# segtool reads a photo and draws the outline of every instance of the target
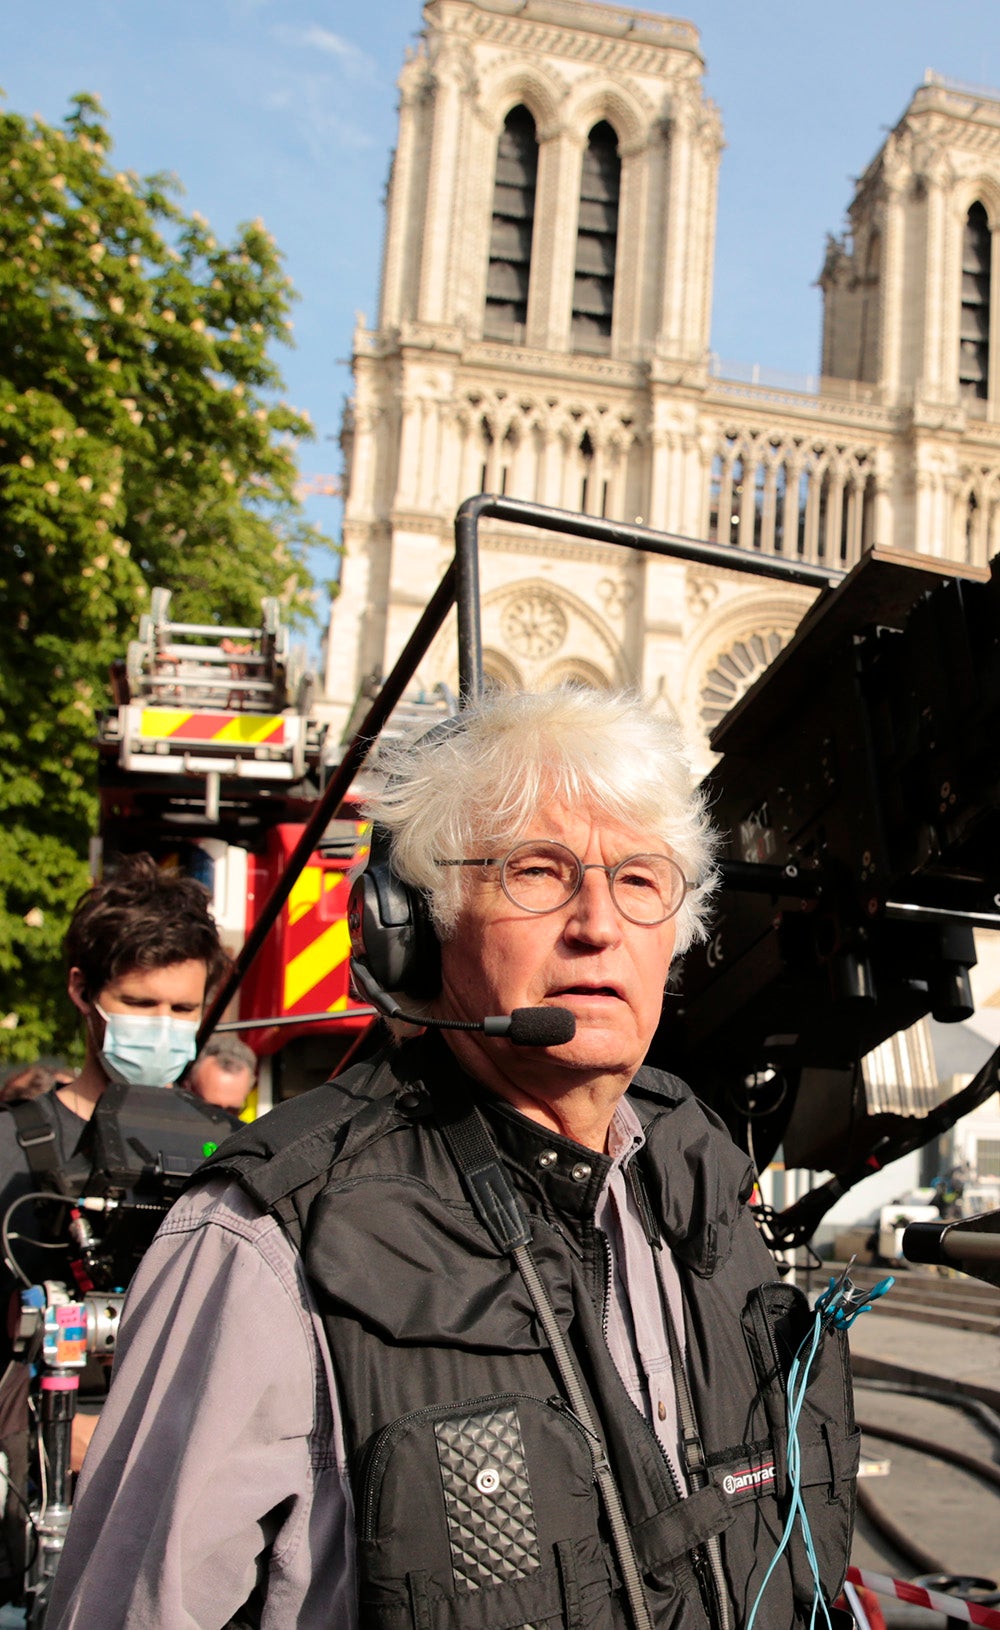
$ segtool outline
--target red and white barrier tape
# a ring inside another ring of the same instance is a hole
[[[861,1585],[880,1595],[887,1595],[946,1614],[949,1618],[962,1619],[988,1630],[1000,1630],[1000,1609],[984,1606],[961,1598],[852,1566],[847,1569],[847,1580],[856,1585]]]

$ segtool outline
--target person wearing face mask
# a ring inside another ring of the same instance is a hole
[[[95,1168],[93,1116],[110,1082],[169,1089],[196,1055],[195,1037],[207,997],[228,966],[204,887],[183,874],[161,870],[148,854],[123,859],[113,874],[87,891],[76,907],[64,942],[69,998],[81,1015],[86,1041],[84,1064],[77,1075],[26,1103],[0,1105],[0,1219],[7,1219],[6,1249],[0,1267],[0,1446],[11,1470],[5,1513],[0,1511],[0,1602],[18,1598],[23,1568],[23,1511],[17,1486],[26,1473],[27,1367],[15,1360],[11,1332],[17,1329],[18,1298],[23,1284],[54,1280],[74,1285],[68,1250],[60,1250],[49,1225],[55,1208],[20,1200],[31,1191],[67,1185],[78,1193]],[[78,1471],[98,1417],[87,1411],[104,1392],[99,1369],[83,1395],[91,1397],[73,1421],[72,1470]]]
[[[73,1080],[32,1100],[30,1113],[0,1112],[0,1218],[23,1195],[44,1185],[47,1174],[59,1174],[75,1185],[92,1171],[90,1122],[109,1082],[170,1088],[195,1056],[195,1038],[208,991],[220,980],[227,962],[204,888],[186,875],[160,870],[148,854],[123,859],[112,876],[91,888],[78,903],[64,942],[69,996],[83,1021],[87,1046],[83,1066]],[[62,1254],[32,1242],[48,1237],[35,1208],[27,1202],[10,1216],[10,1254],[0,1267],[0,1290],[4,1311],[20,1286],[10,1256],[29,1282],[70,1277]],[[0,1320],[0,1367],[11,1357],[7,1317]]]

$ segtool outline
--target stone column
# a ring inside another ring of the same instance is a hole
[[[541,199],[536,194],[536,221],[544,223],[542,251],[536,273],[533,253],[532,296],[538,303],[538,323],[532,323],[532,343],[551,351],[567,352],[571,347],[571,317],[584,140],[561,130],[546,141],[547,183],[544,203],[547,213],[541,214]]]
[[[820,496],[822,483],[821,473],[815,466],[808,471],[809,478],[806,504],[803,558],[812,563],[817,563],[818,552]]]
[[[718,110],[712,102],[702,102],[696,122],[692,150],[691,201],[688,230],[688,262],[684,291],[685,310],[682,326],[685,354],[700,364],[709,351],[719,164],[724,143],[721,120]]]
[[[903,383],[903,359],[902,352],[905,234],[904,211],[904,195],[910,171],[898,158],[890,164],[890,156],[894,151],[891,136],[886,146],[885,171],[883,178],[884,206],[883,260],[879,294],[879,326],[881,361],[880,377],[891,399],[897,397]]]
[[[1000,228],[994,227],[991,236],[990,261],[991,265],[990,292],[988,375],[988,390],[987,417],[994,422],[1000,419]]]
[[[872,547],[890,547],[894,540],[893,509],[890,497],[890,485],[888,471],[877,467],[874,477],[874,521]]]
[[[732,538],[733,466],[734,461],[731,452],[722,453],[722,465],[718,501],[717,536],[720,543],[730,543]]]
[[[418,318],[428,322],[444,322],[450,319],[449,303],[452,237],[455,224],[458,172],[463,150],[463,72],[458,50],[450,46],[441,48],[434,64],[435,87],[433,129],[420,275]]]
[[[994,495],[990,498],[987,529],[987,555],[990,560],[1000,552],[1000,501],[994,491]]]
[[[934,516],[935,483],[932,471],[929,466],[926,450],[918,446],[915,452],[914,469],[915,504],[915,547],[919,552],[937,555],[941,554],[941,541],[936,535]]]
[[[657,349],[662,355],[677,356],[684,354],[683,337],[691,187],[692,141],[696,112],[689,93],[678,91],[672,112],[667,209],[667,224],[662,267],[662,294]]]
[[[783,552],[790,557],[795,557],[798,552],[798,535],[800,492],[802,469],[801,461],[794,459],[785,459],[786,480],[783,517]]]
[[[739,543],[742,548],[749,550],[753,548],[755,516],[756,482],[756,461],[751,451],[744,455],[740,512]]]
[[[925,291],[924,307],[923,388],[927,396],[936,401],[956,399],[958,361],[957,346],[949,367],[942,353],[946,325],[943,320],[945,302],[952,297],[952,281],[946,276],[946,168],[942,158],[928,165],[925,175],[927,232],[924,275]],[[960,293],[955,290],[956,298],[960,303]]]
[[[777,483],[778,467],[773,461],[767,464],[765,474],[761,536],[761,551],[771,555],[775,553],[775,528],[777,505]]]
[[[400,403],[399,449],[397,486],[394,498],[395,506],[402,508],[414,507],[417,501],[417,485],[419,480],[422,415],[422,402],[404,382]]]
[[[651,436],[651,455],[649,501],[649,510],[644,524],[665,531],[669,494],[669,435],[663,426],[654,426]]]
[[[376,482],[378,471],[378,427],[383,416],[382,410],[367,400],[368,392],[362,392],[363,377],[359,374],[359,387],[354,412],[354,441],[352,457],[350,490],[345,499],[345,515],[370,517],[377,508]]]
[[[600,439],[592,438],[594,445],[594,455],[590,462],[588,489],[588,513],[597,517],[601,516],[603,488],[607,468],[604,444]]]
[[[666,213],[669,167],[669,121],[661,120],[650,130],[640,156],[636,156],[636,192],[644,225],[641,237],[635,249],[636,305],[632,343],[640,360],[652,352],[660,320],[659,291],[667,227]]]
[[[828,498],[826,514],[826,534],[824,559],[828,565],[837,566],[841,564],[840,553],[845,483],[844,471],[837,465],[831,465],[829,472],[828,487]]]
[[[413,219],[414,211],[419,216],[423,208],[423,198],[415,193],[415,176],[420,133],[420,119],[428,93],[426,61],[422,58],[407,65],[399,79],[400,97],[399,128],[391,175],[387,204],[379,322],[382,327],[395,326],[412,313],[414,272],[410,247],[415,239],[419,243],[422,221]]]
[[[644,217],[643,207],[645,136],[638,140],[618,143],[621,168],[611,346],[612,355],[629,359],[635,356],[638,343],[639,314],[641,309],[642,250]]]
[[[855,469],[851,477],[849,504],[848,555],[845,564],[849,569],[859,560],[862,552],[862,536],[864,492],[867,476]]]
[[[551,348],[551,331],[554,319],[554,307],[561,305],[556,296],[555,283],[564,281],[565,245],[562,240],[571,229],[566,220],[567,202],[562,181],[567,154],[560,126],[549,123],[537,130],[538,160],[527,316],[526,339],[527,346],[545,349]]]

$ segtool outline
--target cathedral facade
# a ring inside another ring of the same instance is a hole
[[[857,185],[846,234],[829,240],[821,277],[824,300],[821,378],[800,388],[718,376],[709,348],[721,117],[705,95],[698,32],[691,23],[586,0],[426,0],[422,40],[401,71],[398,139],[390,176],[378,321],[354,332],[354,394],[345,423],[344,566],[327,640],[324,708],[337,730],[390,668],[453,554],[453,515],[471,493],[494,492],[843,571],[873,544],[981,563],[1000,549],[1000,274],[992,275],[994,238],[1000,227],[1000,99],[929,76]],[[561,681],[634,686],[684,726],[699,769],[709,766],[708,732],[795,630],[812,593],[796,586],[488,521],[480,527],[484,666],[492,682],[538,689]],[[418,673],[420,694],[457,686],[456,641],[448,623]]]

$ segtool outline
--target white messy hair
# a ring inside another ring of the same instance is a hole
[[[390,832],[393,868],[404,881],[426,893],[434,923],[442,938],[450,937],[459,913],[465,879],[462,869],[437,867],[438,860],[470,857],[484,851],[500,855],[516,841],[538,810],[551,801],[604,812],[617,823],[657,838],[693,883],[677,916],[677,954],[704,937],[708,903],[717,880],[714,858],[717,841],[700,794],[694,790],[680,731],[630,692],[601,692],[565,687],[538,694],[499,691],[466,708],[455,721],[407,744],[397,744],[379,757],[389,776],[383,789],[368,800],[367,815]]]

